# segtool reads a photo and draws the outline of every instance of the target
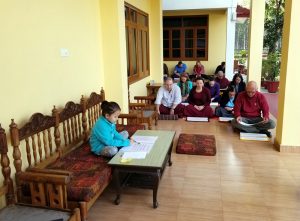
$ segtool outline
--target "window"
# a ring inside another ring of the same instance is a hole
[[[163,19],[163,48],[164,60],[198,60],[196,59],[204,60],[208,60],[208,16],[207,15],[203,16],[187,16],[173,17],[165,16]]]
[[[145,77],[149,76],[149,39],[148,18],[148,14],[145,13],[126,3],[125,4],[125,17],[126,39],[127,63],[127,68],[128,80],[129,84],[133,83]]]

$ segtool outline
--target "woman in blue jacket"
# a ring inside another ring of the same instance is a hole
[[[102,116],[97,120],[92,130],[90,140],[91,150],[94,154],[103,156],[107,157],[111,157],[115,155],[118,151],[120,147],[129,146],[133,142],[128,139],[128,132],[123,130],[120,134],[116,131],[116,127],[115,125],[118,119],[121,110],[118,104],[114,102],[103,101],[101,105],[102,112]]]

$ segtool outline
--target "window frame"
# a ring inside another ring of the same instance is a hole
[[[128,83],[129,85],[150,76],[150,64],[149,41],[149,15],[137,8],[125,2],[124,6],[125,14],[125,32],[126,44],[127,66],[127,70],[126,70],[128,78]],[[144,24],[141,23],[144,22]]]
[[[208,48],[209,40],[208,42],[209,36],[208,37],[209,27],[209,16],[207,15],[196,15],[194,16],[163,16],[163,20],[165,18],[181,19],[181,24],[180,26],[168,27],[163,27],[163,33],[168,32],[168,38],[165,38],[164,34],[163,36],[163,59],[166,61],[173,61],[184,60],[188,61],[195,60],[202,60],[207,61],[208,59]],[[203,26],[184,26],[184,18],[199,18],[204,16],[207,20],[207,24]],[[180,47],[174,49],[172,44],[173,40],[172,33],[175,30],[180,30]],[[185,41],[186,39],[190,39],[191,41],[191,38],[186,38],[185,36],[185,31],[193,29],[193,47],[188,47],[190,48],[185,47]],[[197,44],[197,40],[200,39],[204,39],[206,43],[204,47],[198,47]],[[197,35],[197,31],[200,30],[205,30],[205,34],[204,38],[198,38]],[[202,57],[197,57],[197,50],[204,50],[206,56]],[[191,57],[186,57],[186,50],[193,50],[193,56]],[[174,57],[173,54],[173,50],[180,50],[180,56],[178,57]],[[168,48],[165,47],[165,41],[169,41],[168,44]],[[168,53],[169,56],[165,57],[165,52],[169,52]]]

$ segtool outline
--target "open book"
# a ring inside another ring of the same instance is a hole
[[[187,119],[187,121],[196,122],[207,122],[210,120],[206,117],[187,117],[186,121]]]
[[[246,133],[240,132],[240,139],[243,140],[249,140],[264,141],[269,141],[269,139],[266,134],[252,133]]]
[[[257,125],[262,123],[262,121],[255,123],[252,124],[246,123],[242,121],[238,121],[239,124],[246,126],[252,126]]]

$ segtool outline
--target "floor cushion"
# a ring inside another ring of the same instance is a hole
[[[176,152],[182,154],[202,155],[209,156],[214,156],[216,153],[216,143],[214,135],[210,135],[190,134],[180,134],[178,141],[177,147],[176,148]]]

